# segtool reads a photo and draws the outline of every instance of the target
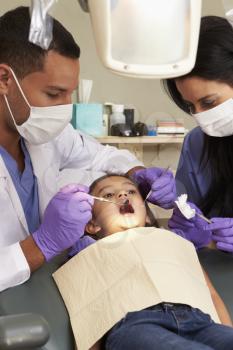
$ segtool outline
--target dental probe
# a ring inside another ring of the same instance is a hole
[[[167,173],[170,169],[170,165],[165,169],[164,170],[161,174],[155,181],[160,178]],[[151,194],[152,192],[152,190],[150,190],[146,197],[144,201],[145,202]]]
[[[102,197],[98,197],[93,195],[91,195],[93,199],[94,198],[95,199],[103,202],[107,202],[115,204],[120,206],[124,205],[128,205],[129,204],[129,200],[127,199],[124,203],[120,203],[106,199]]]
[[[105,202],[113,203],[117,205],[118,205],[120,204],[114,201],[109,200],[102,197],[99,197],[92,195],[91,194],[92,198],[93,198],[100,201]]]
[[[197,213],[195,214],[197,215],[204,220],[210,224],[212,223],[210,219],[206,218],[204,215]]]

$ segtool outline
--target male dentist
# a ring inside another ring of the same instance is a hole
[[[0,291],[22,283],[29,279],[31,273],[43,264],[73,245],[78,241],[84,225],[90,220],[93,200],[88,193],[88,187],[81,185],[69,185],[59,191],[58,178],[61,171],[67,169],[79,169],[84,178],[89,172],[104,173],[127,173],[134,176],[135,180],[147,191],[151,190],[149,200],[165,208],[171,207],[175,197],[175,185],[171,172],[164,174],[162,169],[156,168],[147,169],[128,151],[101,145],[97,141],[74,130],[69,123],[72,113],[71,94],[78,86],[80,49],[71,35],[58,21],[54,20],[53,39],[48,50],[44,50],[28,41],[30,18],[28,7],[19,7],[0,16],[0,216]]]

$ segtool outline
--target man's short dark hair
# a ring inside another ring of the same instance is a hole
[[[29,7],[24,7],[22,6],[7,12],[0,17],[0,63],[4,63],[10,66],[15,72],[18,77],[22,79],[25,76],[33,72],[43,70],[44,59],[50,49],[66,57],[76,59],[80,58],[80,49],[73,37],[62,25],[62,24],[55,19],[53,21],[53,38],[48,50],[45,50],[38,46],[29,42],[28,38],[29,34],[30,22],[31,21]]]

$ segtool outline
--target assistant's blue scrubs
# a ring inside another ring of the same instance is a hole
[[[200,165],[200,162],[204,144],[204,134],[200,127],[196,127],[187,134],[184,141],[178,166],[176,176],[177,194],[179,195],[184,193],[188,193],[188,200],[194,203],[198,206],[205,195],[208,191],[212,180],[210,166],[209,168],[209,163],[204,162],[205,166]]]
[[[33,233],[39,226],[40,222],[39,217],[39,208],[38,191],[37,180],[33,173],[32,163],[27,149],[24,143],[23,139],[21,139],[21,145],[24,155],[25,163],[25,167],[23,172],[21,173],[18,168],[17,164],[13,157],[2,147],[0,145],[0,153],[2,157],[13,182],[20,199],[25,214],[26,220],[28,225],[29,233]]]

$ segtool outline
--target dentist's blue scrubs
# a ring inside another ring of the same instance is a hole
[[[196,127],[187,134],[184,141],[178,166],[176,176],[177,194],[179,195],[184,193],[188,193],[188,200],[194,203],[198,206],[205,195],[208,191],[212,180],[211,175],[210,167],[208,162],[204,161],[204,165],[200,164],[202,154],[204,145],[204,134],[200,127]]]
[[[18,168],[17,164],[13,157],[2,147],[0,145],[0,153],[2,157],[13,182],[20,199],[25,215],[28,226],[29,232],[30,233],[34,232],[40,225],[39,216],[39,207],[38,190],[37,181],[33,173],[33,170],[31,160],[23,139],[21,139],[21,146],[24,154],[25,166],[24,171],[21,173]]]

